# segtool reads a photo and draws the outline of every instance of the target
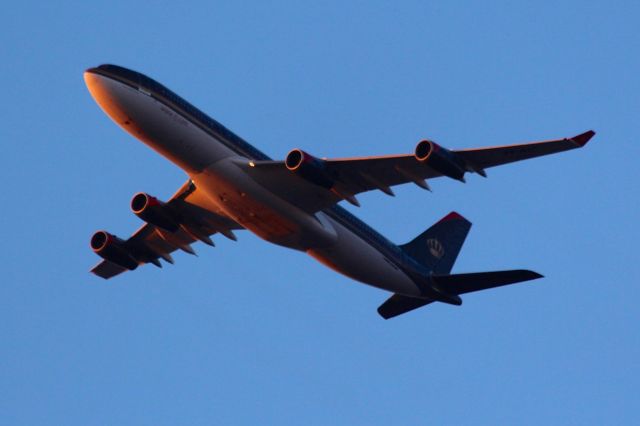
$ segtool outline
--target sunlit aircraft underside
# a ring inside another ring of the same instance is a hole
[[[125,241],[105,231],[98,231],[91,237],[91,248],[104,259],[91,271],[106,279],[148,263],[161,267],[163,262],[174,263],[171,253],[178,249],[194,255],[193,242],[215,245],[212,237],[217,233],[236,241],[235,231],[245,229],[270,242],[307,253],[323,264],[353,279],[394,293],[377,311],[385,318],[390,318],[436,301],[457,305],[462,303],[461,294],[539,278],[540,274],[525,270],[456,274],[450,273],[472,223],[453,211],[411,242],[398,247],[337,204],[343,200],[359,207],[358,193],[375,190],[391,195],[393,186],[411,182],[429,191],[428,180],[442,176],[464,182],[467,172],[485,176],[487,168],[582,147],[596,134],[592,130],[571,138],[476,149],[450,150],[430,140],[419,141],[412,154],[336,159],[321,159],[295,148],[281,161],[273,160],[157,82],[139,73],[113,65],[104,65],[85,71],[85,81],[92,96],[109,117],[124,129],[185,171],[189,178],[168,201],[164,202],[146,193],[135,194],[131,202],[132,211],[146,223]]]

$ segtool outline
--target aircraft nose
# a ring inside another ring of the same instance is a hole
[[[96,98],[97,93],[102,87],[101,81],[102,79],[96,72],[96,68],[90,68],[85,71],[83,75],[85,83],[89,91],[94,98]]]
[[[97,76],[101,74],[101,67],[99,66],[97,67],[91,67],[86,69],[83,73],[85,82],[88,84],[87,82],[91,77],[92,76]]]
[[[84,71],[83,77],[88,90],[95,101],[104,111],[109,116],[117,123],[121,125],[128,120],[123,103],[121,101],[122,88],[120,84],[100,72],[99,68],[90,68]]]

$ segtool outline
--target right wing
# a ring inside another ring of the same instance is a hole
[[[188,253],[195,254],[190,244],[199,240],[213,246],[213,243],[209,237],[213,234],[220,233],[231,239],[235,239],[232,229],[243,229],[239,224],[225,216],[221,211],[216,211],[215,207],[202,192],[197,190],[194,184],[189,180],[175,193],[167,203],[183,220],[179,229],[174,232],[167,231],[148,223],[144,224],[129,238],[124,242],[124,246],[130,253],[134,254],[135,261],[139,264],[150,263],[162,267],[159,258],[173,264],[171,253],[179,249]],[[105,259],[92,268],[91,272],[103,278],[108,279],[129,269]]]

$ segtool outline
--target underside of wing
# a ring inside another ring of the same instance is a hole
[[[424,189],[430,189],[427,179],[443,176],[464,182],[466,172],[476,173],[486,177],[485,169],[496,166],[582,147],[595,135],[592,130],[571,138],[567,138],[522,144],[463,150],[448,150],[429,140],[420,141],[413,154],[337,159],[321,159],[297,149],[290,152],[284,161],[260,161],[248,163],[247,172],[258,182],[291,203],[310,213],[319,211],[343,200],[359,206],[356,195],[365,191],[378,190],[393,196],[392,186],[413,182]]]
[[[125,271],[136,269],[140,264],[151,263],[158,267],[162,266],[160,259],[170,263],[174,263],[171,253],[179,249],[190,254],[196,254],[191,244],[199,240],[210,246],[214,245],[211,235],[219,232],[228,238],[236,240],[233,230],[243,228],[218,210],[207,198],[204,194],[197,190],[191,181],[187,181],[166,204],[144,193],[136,194],[132,200],[132,208],[137,215],[147,222],[125,241],[105,231],[97,231],[90,240],[93,250],[104,259],[90,271],[106,280]]]

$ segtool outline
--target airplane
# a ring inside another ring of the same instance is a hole
[[[434,302],[462,305],[461,294],[542,278],[540,274],[527,269],[450,274],[472,224],[457,212],[452,212],[411,241],[401,245],[394,244],[339,205],[342,200],[359,207],[356,194],[377,189],[393,196],[392,186],[408,183],[430,190],[427,180],[443,176],[465,183],[465,173],[476,173],[486,178],[486,168],[582,147],[595,135],[591,130],[570,138],[475,149],[450,150],[429,139],[421,140],[411,154],[332,159],[318,158],[300,149],[292,149],[283,160],[273,160],[170,90],[147,76],[120,66],[106,64],[85,70],[84,80],[92,97],[108,116],[126,131],[181,168],[189,178],[166,203],[142,191],[131,199],[131,210],[145,223],[125,241],[102,229],[91,236],[90,246],[103,260],[90,271],[106,280],[148,262],[162,268],[161,260],[173,264],[171,253],[178,250],[195,255],[192,244],[198,241],[213,247],[212,235],[217,233],[236,241],[235,231],[245,229],[274,244],[305,252],[324,265],[352,279],[394,293],[377,310],[386,320]]]

